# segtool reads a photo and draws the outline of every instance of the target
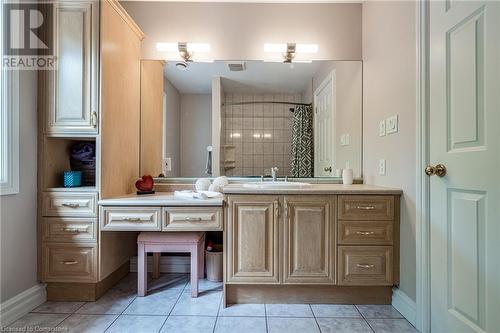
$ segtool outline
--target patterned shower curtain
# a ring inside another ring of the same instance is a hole
[[[294,111],[292,130],[291,165],[291,175],[294,177],[313,177],[314,164],[313,166],[314,159],[313,156],[314,152],[313,127],[313,110],[312,106],[296,105]]]

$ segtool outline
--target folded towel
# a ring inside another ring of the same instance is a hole
[[[197,191],[199,192],[188,190],[184,190],[182,191],[175,191],[174,194],[175,197],[186,199],[199,199],[204,200],[218,198],[222,196],[222,194],[218,192],[208,191]]]

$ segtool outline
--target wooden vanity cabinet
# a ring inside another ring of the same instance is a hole
[[[225,248],[226,276],[225,281],[227,285],[250,284],[277,284],[293,286],[306,285],[365,287],[384,287],[385,298],[391,287],[399,282],[399,195],[317,195],[295,194],[291,195],[227,195],[227,202]]]
[[[305,195],[300,196],[292,195],[284,197],[283,264],[283,284],[333,284],[335,280],[335,259],[336,255],[335,238],[335,214],[336,198],[329,196]]]
[[[227,255],[226,270],[228,283],[265,284],[280,284],[279,253],[279,226],[281,201],[279,196],[269,195],[260,195],[258,196],[229,196],[228,201],[225,246]]]
[[[99,57],[98,53],[99,17],[99,1],[70,1],[65,0],[54,3],[54,48],[57,64],[56,71],[44,71],[42,79],[46,101],[44,105],[45,110],[44,129],[45,133],[52,136],[63,136],[90,135],[98,133],[98,81]]]

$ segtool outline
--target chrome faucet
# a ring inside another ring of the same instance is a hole
[[[272,177],[274,182],[277,181],[277,173],[279,169],[277,168],[279,167],[272,167],[271,170]]]

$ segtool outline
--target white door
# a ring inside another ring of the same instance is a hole
[[[314,177],[329,177],[333,176],[334,164],[335,130],[334,124],[335,98],[335,72],[332,72],[321,84],[314,92],[314,105],[315,109],[314,116]]]
[[[500,332],[500,136],[500,51],[500,2],[496,1],[430,1],[430,126],[429,158],[432,166],[441,163],[448,169],[444,178],[434,174],[430,179],[431,267],[431,332],[457,333],[462,332]]]

